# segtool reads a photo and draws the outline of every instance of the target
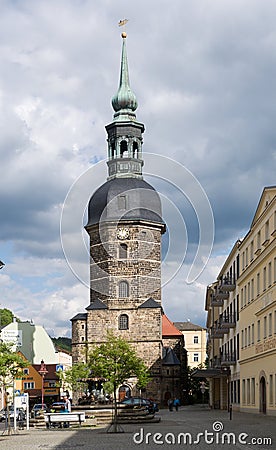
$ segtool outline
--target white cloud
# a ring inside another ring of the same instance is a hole
[[[0,24],[0,56],[2,63],[0,83],[0,141],[1,175],[0,208],[1,220],[0,239],[2,250],[0,257],[6,264],[0,275],[0,283],[4,290],[0,302],[23,318],[31,318],[56,334],[68,332],[70,327],[69,318],[89,304],[89,293],[71,274],[63,258],[59,234],[60,215],[65,197],[73,182],[96,161],[106,157],[106,138],[104,126],[112,120],[111,98],[118,86],[120,40],[117,22],[124,17],[129,18],[127,41],[131,84],[138,98],[137,118],[145,124],[144,151],[173,157],[193,173],[206,191],[213,208],[216,228],[215,251],[206,268],[195,284],[187,286],[178,275],[164,290],[165,309],[173,319],[189,318],[193,321],[203,321],[204,287],[216,277],[228,249],[248,228],[264,185],[275,184],[275,132],[276,94],[274,89],[276,64],[275,2],[252,0],[207,0],[203,2],[156,0],[139,2],[139,10],[135,3],[124,0],[98,2],[63,0],[12,2],[2,1]],[[80,250],[73,229],[72,240],[72,257],[84,279],[88,277],[87,261]],[[193,220],[188,217],[187,222],[190,243],[194,249]],[[182,239],[182,230],[173,230],[176,242]],[[96,187],[92,181],[83,192],[93,191]],[[101,180],[96,179],[98,185],[105,181],[105,174]],[[189,270],[185,264],[183,275]]]

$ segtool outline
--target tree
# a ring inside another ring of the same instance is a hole
[[[87,379],[89,376],[90,370],[86,364],[82,363],[77,363],[64,371],[58,371],[57,374],[59,378],[60,384],[64,391],[67,386],[77,395],[86,388],[87,384]]]
[[[117,420],[117,399],[116,394],[118,387],[132,377],[137,377],[139,388],[145,387],[149,380],[149,373],[147,368],[142,359],[137,356],[135,351],[127,341],[120,337],[116,337],[112,332],[108,332],[107,337],[107,341],[91,351],[88,356],[88,367],[90,368],[92,377],[99,377],[104,378],[107,382],[111,383],[113,387],[114,405],[114,431],[118,433]]]
[[[13,312],[6,308],[2,309],[0,309],[0,327],[3,327],[13,322],[13,316],[14,318]]]
[[[14,378],[20,376],[22,369],[28,366],[29,362],[21,356],[12,350],[14,344],[0,342],[0,382],[3,388],[5,398],[6,400],[8,395],[7,388],[13,386]],[[9,402],[7,402],[8,428],[8,434],[11,435],[11,429],[9,409]]]

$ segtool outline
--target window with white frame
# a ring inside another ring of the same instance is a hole
[[[268,333],[270,337],[272,334],[272,313],[269,313],[268,320]]]
[[[269,262],[268,267],[268,287],[270,287],[272,283],[272,266],[271,262]]]
[[[266,267],[264,267],[263,270],[263,291],[267,290],[266,289],[266,280],[267,282],[266,277]]]
[[[193,356],[193,361],[195,362],[199,362],[199,353],[194,353]]]
[[[24,390],[33,389],[35,388],[35,383],[33,382],[24,382],[23,384],[23,388]]]
[[[199,338],[196,334],[194,337],[194,344],[198,344],[199,342]]]

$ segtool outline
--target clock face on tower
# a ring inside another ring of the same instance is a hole
[[[123,240],[128,238],[129,236],[129,229],[124,227],[122,227],[117,229],[117,238]]]

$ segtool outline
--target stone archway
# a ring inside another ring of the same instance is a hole
[[[261,376],[259,384],[259,389],[260,407],[260,412],[264,414],[266,414],[266,380],[264,376]]]

